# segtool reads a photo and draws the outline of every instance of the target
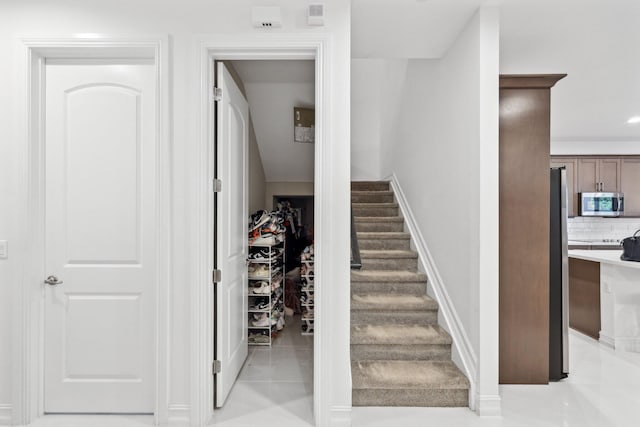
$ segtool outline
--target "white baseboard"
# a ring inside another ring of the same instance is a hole
[[[599,335],[599,342],[609,347],[614,348],[615,348],[615,339],[600,332]]]
[[[479,416],[486,417],[498,417],[502,416],[501,407],[501,399],[500,395],[477,395],[476,400],[477,407],[476,411]]]
[[[186,427],[190,426],[190,415],[191,409],[190,405],[186,404],[170,404],[168,408],[167,427]]]
[[[616,350],[619,350],[638,353],[640,351],[640,339],[636,337],[619,337],[615,339],[614,345]]]
[[[389,179],[401,212],[405,220],[405,224],[417,251],[420,263],[424,268],[428,277],[428,284],[431,288],[434,296],[439,305],[439,309],[445,322],[443,326],[450,334],[453,340],[452,353],[453,360],[462,364],[461,368],[470,382],[469,399],[469,407],[474,411],[478,405],[476,392],[477,388],[477,371],[478,361],[465,330],[448,293],[431,254],[418,226],[414,215],[407,201],[395,173]]]
[[[351,406],[332,406],[330,409],[330,427],[351,427]]]
[[[0,404],[0,425],[12,425],[12,405],[10,404]]]

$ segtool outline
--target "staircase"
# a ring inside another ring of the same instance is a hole
[[[468,406],[469,381],[451,360],[451,336],[437,324],[438,303],[426,295],[427,276],[417,271],[417,253],[410,249],[410,235],[404,232],[404,222],[388,182],[352,182],[352,207],[360,250],[362,269],[351,271],[351,340],[352,406],[414,406],[443,407]]]

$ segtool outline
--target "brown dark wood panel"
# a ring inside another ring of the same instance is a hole
[[[547,384],[549,379],[549,248],[550,128],[550,87],[564,75],[536,76],[500,76],[500,249],[500,289],[499,293],[500,339],[499,358],[500,382],[506,384]]]
[[[569,321],[570,327],[579,331],[595,339],[599,339],[599,333],[601,329],[600,304],[600,263],[579,259],[569,258]]]

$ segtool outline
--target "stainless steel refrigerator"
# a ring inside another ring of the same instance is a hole
[[[549,344],[549,381],[557,381],[567,377],[569,372],[569,350],[568,346],[569,312],[569,293],[567,218],[567,184],[565,167],[551,169],[550,208],[550,286],[549,297],[550,301]]]

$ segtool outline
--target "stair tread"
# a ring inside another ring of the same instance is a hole
[[[352,190],[351,193],[353,195],[394,195],[393,191],[389,190]]]
[[[373,202],[369,203],[365,202],[355,202],[357,203],[352,203],[353,208],[395,208],[399,207],[398,203],[392,202]]]
[[[408,325],[387,324],[383,325],[351,325],[351,344],[366,345],[450,345],[452,342],[450,335],[438,325]]]
[[[427,295],[399,294],[375,293],[360,294],[358,293],[351,296],[351,304],[352,310],[371,310],[392,312],[395,311],[410,311],[433,310],[438,310],[438,303]]]
[[[405,232],[357,232],[357,238],[360,239],[410,239],[410,234]]]
[[[395,222],[399,223],[404,222],[404,218],[399,216],[393,216],[389,217],[381,216],[372,217],[368,216],[354,216],[354,221],[357,223],[382,223]]]
[[[358,282],[426,282],[427,278],[426,274],[417,272],[394,270],[351,270],[351,281]]]
[[[418,257],[417,252],[408,250],[360,250],[360,254],[362,259],[402,259],[409,258],[414,259]]]
[[[428,360],[408,361],[392,360],[394,361],[358,361],[352,362],[352,386],[354,390],[365,389],[469,389],[469,381],[452,361],[432,361]]]

